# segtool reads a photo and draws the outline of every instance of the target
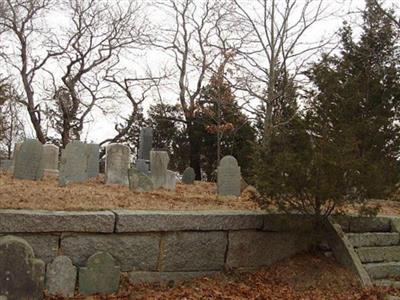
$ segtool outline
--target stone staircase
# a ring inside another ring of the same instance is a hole
[[[345,234],[351,243],[363,266],[369,275],[373,283],[380,286],[391,286],[400,288],[400,234],[397,232],[392,232],[392,225],[384,228],[369,228],[368,231],[348,232]]]

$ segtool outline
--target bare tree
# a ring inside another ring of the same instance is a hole
[[[55,105],[48,116],[52,117],[61,136],[61,143],[64,148],[71,139],[80,139],[83,128],[94,108],[105,111],[106,101],[111,99],[108,82],[104,78],[108,72],[120,62],[119,56],[128,51],[140,48],[146,36],[146,28],[147,24],[141,14],[140,7],[137,1],[131,0],[123,2],[86,0],[72,0],[66,2],[68,9],[72,12],[71,25],[67,31],[64,39],[54,41],[58,48],[63,49],[63,55],[58,58],[60,64],[62,68],[61,82],[53,79],[53,98]]]
[[[52,49],[47,49],[46,53],[38,53],[34,48],[41,45],[38,42],[38,37],[42,32],[37,20],[54,4],[54,0],[3,0],[2,5],[4,12],[0,16],[0,26],[6,29],[10,34],[16,52],[14,57],[7,56],[7,62],[9,66],[13,66],[18,72],[25,93],[25,97],[21,98],[20,101],[26,108],[37,137],[40,142],[45,143],[46,139],[42,124],[42,112],[39,103],[36,98],[34,85],[36,80],[37,75],[51,58],[60,55],[61,53]]]
[[[197,180],[201,178],[200,154],[201,149],[201,140],[197,134],[196,127],[198,124],[198,100],[208,72],[210,72],[213,65],[220,53],[213,45],[217,37],[217,28],[226,15],[223,13],[224,3],[214,0],[197,1],[193,0],[168,0],[159,2],[159,6],[172,17],[174,21],[171,27],[165,28],[162,33],[162,38],[152,42],[154,45],[167,51],[172,57],[175,63],[175,68],[177,72],[176,82],[177,98],[185,119],[178,119],[173,121],[181,122],[185,125],[190,147],[190,165],[194,168]]]
[[[378,8],[398,27],[400,30],[400,16],[396,16],[395,12],[399,13],[400,11],[400,5],[398,1],[393,1],[392,3],[392,7],[390,8],[384,8],[382,2],[377,0],[373,0],[373,1]]]
[[[237,48],[238,57],[237,66],[239,74],[234,86],[239,90],[245,93],[251,100],[248,110],[262,118],[263,128],[263,142],[267,146],[274,127],[290,120],[284,120],[274,121],[274,101],[284,98],[285,88],[281,86],[278,91],[277,84],[280,78],[298,78],[309,59],[317,51],[330,43],[330,39],[313,42],[307,40],[309,31],[328,15],[326,0],[306,0],[302,1],[294,0],[253,0],[250,5],[247,1],[233,0],[237,9],[232,21],[241,24],[237,33],[237,38],[242,46]],[[255,107],[255,102],[259,104]]]

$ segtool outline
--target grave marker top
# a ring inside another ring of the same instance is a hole
[[[232,156],[224,156],[220,162],[220,166],[218,167],[217,178],[218,195],[235,196],[240,196],[241,178],[240,167],[239,167],[236,159]]]

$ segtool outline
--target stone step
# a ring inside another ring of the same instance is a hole
[[[396,277],[400,277],[400,262],[385,262],[381,263],[370,263],[364,264],[364,266],[366,270],[372,279],[384,279]]]
[[[399,262],[400,260],[400,246],[384,246],[382,247],[365,247],[357,248],[356,251],[362,263],[383,262]]]
[[[384,246],[388,246],[395,245],[399,244],[400,238],[399,233],[393,232],[371,232],[367,233],[350,233],[346,234],[348,238],[354,247],[358,248],[359,247]]]
[[[382,280],[377,280],[373,281],[374,285],[378,286],[387,287],[400,288],[400,281],[398,281],[387,279],[380,279]]]

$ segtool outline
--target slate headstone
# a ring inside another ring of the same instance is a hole
[[[100,164],[99,160],[100,148],[99,144],[86,144],[87,150],[86,148],[88,158],[87,161],[88,165],[87,169],[88,177],[90,178],[97,177],[99,174],[99,170]]]
[[[149,160],[150,160],[150,151],[152,150],[153,140],[153,129],[149,127],[145,127],[147,128],[141,128],[139,140],[139,142],[138,159]]]
[[[169,190],[175,190],[176,188],[176,173],[170,170],[167,170],[166,182],[165,183],[164,188],[168,189]]]
[[[58,167],[59,155],[59,149],[60,148],[55,145],[49,144],[45,144],[47,145],[43,145],[43,159],[42,161],[44,170],[58,170],[59,166]]]
[[[166,185],[167,175],[167,169],[169,161],[169,157],[167,152],[165,151],[151,151],[150,154],[151,180],[152,179],[154,186],[154,188],[158,188],[163,187]]]
[[[22,143],[20,149],[16,154],[14,170],[14,177],[18,179],[38,180],[42,179],[43,175],[42,159],[43,155],[43,148],[42,144],[38,141],[33,139],[28,139]]]
[[[72,297],[74,294],[77,275],[77,269],[72,263],[71,259],[66,256],[57,256],[52,263],[48,264],[46,268],[46,287],[50,295],[57,295],[65,297]]]
[[[114,258],[108,253],[104,252],[99,252],[94,254],[88,259],[86,267],[81,267],[79,271],[79,290],[82,295],[90,295],[98,293],[104,295],[113,293],[117,291],[119,287],[120,277],[120,267],[116,265]]]
[[[72,182],[82,182],[88,179],[87,166],[88,165],[87,158],[86,144],[79,141],[71,141],[62,152],[60,164],[59,185],[64,186]]]
[[[241,172],[236,159],[232,156],[226,156],[221,159],[220,164],[218,168],[217,175],[217,187],[219,195],[232,196],[240,196],[241,180]]]
[[[150,161],[148,160],[141,159],[137,159],[135,163],[135,168],[143,173],[147,175],[150,175]]]
[[[5,236],[0,238],[0,299],[17,300],[36,300],[43,299],[44,280],[45,272],[45,263],[41,260],[35,258],[32,247],[24,240],[20,238],[12,236]]]
[[[111,144],[107,146],[106,153],[106,164],[105,168],[106,184],[114,184],[129,185],[128,172],[130,165],[130,151],[129,147],[121,144]]]
[[[182,182],[185,184],[193,184],[195,180],[195,172],[193,168],[192,167],[187,167],[183,173],[182,178]]]
[[[141,172],[135,168],[130,168],[129,171],[129,186],[131,190],[135,190],[141,192],[149,192],[153,190],[154,189],[152,181],[149,177]]]

